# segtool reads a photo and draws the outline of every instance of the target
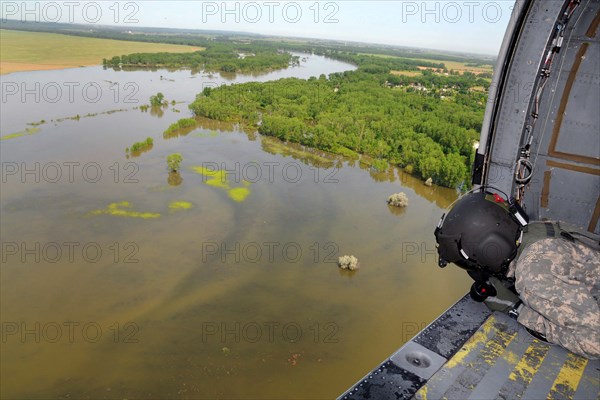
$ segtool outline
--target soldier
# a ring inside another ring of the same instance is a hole
[[[514,265],[515,287],[525,305],[519,312],[518,322],[533,331],[541,333],[550,342],[559,344],[573,352],[591,358],[600,357],[600,295],[600,261],[598,250],[593,248],[593,242],[587,243],[585,237],[578,239],[564,234],[558,237],[542,238],[528,245],[521,253]]]
[[[573,352],[589,358],[600,358],[600,247],[595,235],[569,228],[560,223],[536,222],[529,224],[522,210],[500,196],[482,191],[465,195],[440,222],[435,232],[441,268],[450,261],[465,269],[474,280],[470,295],[477,301],[485,301],[490,308],[518,315],[518,321],[538,337],[560,345]]]

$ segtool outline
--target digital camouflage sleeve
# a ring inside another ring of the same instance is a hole
[[[524,304],[518,318],[519,323],[546,336],[549,342],[556,343],[577,354],[590,358],[600,358],[600,255],[598,251],[577,240],[571,241],[559,237],[539,240],[525,248],[515,264],[516,289]]]

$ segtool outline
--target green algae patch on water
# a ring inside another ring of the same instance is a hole
[[[250,190],[249,187],[252,183],[245,180],[242,180],[243,187],[232,187],[227,176],[227,171],[215,169],[215,170],[200,166],[190,167],[195,172],[203,176],[203,183],[210,186],[226,190],[229,197],[236,202],[244,202],[250,194]]]
[[[193,206],[194,205],[190,202],[184,201],[172,201],[169,205],[169,209],[176,211],[181,210],[188,210],[192,208]]]
[[[26,128],[25,130],[6,135],[0,137],[0,140],[7,140],[25,136],[28,135],[32,135],[37,133],[41,130],[37,127],[33,127],[31,128]]]
[[[220,170],[214,170],[201,166],[192,167],[193,171],[203,176],[203,183],[213,187],[216,187],[224,189],[228,189],[230,188],[227,177],[226,171]]]
[[[250,193],[250,189],[243,187],[241,188],[233,188],[228,191],[228,194],[231,199],[237,202],[242,202],[246,200]]]
[[[242,183],[244,187],[240,187],[232,188],[228,190],[228,194],[231,199],[237,202],[241,202],[245,201],[248,196],[250,195],[250,191],[249,187],[251,186],[251,182],[250,182],[246,180],[242,180]]]
[[[134,218],[149,219],[159,218],[162,215],[158,213],[140,212],[128,210],[125,208],[131,208],[131,203],[127,201],[122,202],[109,204],[107,208],[102,210],[96,210],[91,212],[91,214],[96,215],[108,214],[109,215]]]

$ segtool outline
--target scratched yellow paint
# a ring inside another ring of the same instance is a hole
[[[502,356],[502,357],[507,363],[508,364],[512,366],[516,365],[519,361],[519,359],[517,355],[514,352],[510,351],[506,351]]]
[[[549,400],[557,398],[572,397],[578,386],[588,361],[588,360],[575,354],[569,353],[564,364],[555,380],[547,398]]]
[[[496,361],[504,352],[509,343],[516,337],[516,333],[508,333],[499,330],[495,327],[496,319],[492,314],[480,328],[443,367],[445,369],[451,369],[459,365],[463,365],[466,356],[474,351],[481,346],[483,346],[479,354],[482,361],[490,365],[495,363]],[[416,392],[415,398],[422,400],[427,400],[427,383]],[[507,355],[509,363],[517,364],[517,357],[513,354]]]
[[[478,359],[490,365],[494,364],[500,356],[510,364],[515,366],[509,377],[509,380],[521,383],[528,387],[548,353],[550,347],[535,338],[520,359],[513,353],[505,351],[508,345],[516,337],[516,333],[508,333],[497,329],[495,325],[496,320],[492,314],[482,326],[445,365],[444,369],[450,369],[463,364],[466,356],[474,351],[483,344]],[[585,358],[570,353],[561,368],[548,395],[547,400],[558,398],[572,398],[578,387],[588,362]],[[414,398],[421,400],[427,400],[428,390],[428,383],[418,390]]]
[[[415,398],[419,400],[427,400],[427,385],[423,385],[415,394]]]
[[[446,364],[444,367],[447,368],[453,368],[462,363],[465,357],[473,351],[480,343],[484,343],[487,339],[489,333],[493,325],[496,320],[492,314],[481,327],[463,346]]]
[[[496,330],[495,334],[485,345],[480,354],[481,359],[487,364],[492,365],[495,363],[499,356],[503,354],[506,348],[509,344],[516,336],[516,332],[512,333],[508,333],[503,331]]]
[[[535,338],[526,350],[523,356],[519,361],[509,376],[509,380],[522,382],[526,386],[528,386],[542,363],[548,352],[549,347]]]

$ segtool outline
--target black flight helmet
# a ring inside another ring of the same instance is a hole
[[[466,195],[457,202],[447,215],[443,216],[435,231],[440,266],[444,267],[448,262],[454,263],[460,267],[472,273],[482,273],[486,275],[504,274],[507,266],[516,255],[521,236],[523,223],[513,214],[514,207],[503,198],[496,194],[492,194],[481,191]]]

